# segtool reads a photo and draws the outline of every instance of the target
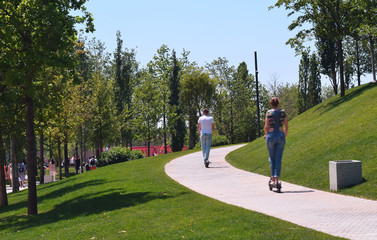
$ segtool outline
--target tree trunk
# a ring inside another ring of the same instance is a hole
[[[10,155],[12,167],[12,192],[14,193],[19,191],[19,183],[18,178],[17,163],[15,151],[15,144],[13,136],[10,136]]]
[[[148,140],[147,145],[148,149],[147,154],[148,157],[150,157],[150,140]]]
[[[342,40],[338,40],[337,42],[338,52],[339,70],[340,78],[341,96],[341,97],[345,96],[345,88],[344,73],[343,56]]]
[[[51,160],[53,157],[53,147],[52,138],[50,135],[49,140],[49,159]]]
[[[44,141],[43,137],[44,139],[43,130],[40,135],[40,184],[43,184],[44,182],[44,150],[43,143],[44,145]]]
[[[164,130],[164,149],[166,151],[164,151],[166,155],[168,153],[167,148],[167,140],[166,125],[166,117],[165,114],[163,118]]]
[[[338,89],[337,78],[336,74],[335,63],[334,64],[334,68],[333,66],[331,70],[332,74],[331,72],[332,85],[334,90],[334,94],[337,95],[338,93]]]
[[[26,126],[26,147],[27,155],[28,187],[28,215],[35,215],[38,213],[37,204],[36,175],[35,173],[36,171],[36,139],[34,125],[34,112],[33,99],[29,96],[25,88],[25,94]],[[32,86],[31,80],[29,78],[27,86]]]
[[[358,86],[362,85],[361,84],[361,78],[360,61],[360,52],[359,45],[359,41],[357,38],[356,43],[356,47],[355,45],[356,53],[356,67]]]
[[[230,132],[231,144],[234,144],[234,129],[233,114],[233,98],[231,97],[230,115],[231,116],[230,119]]]
[[[189,149],[193,149],[195,147],[197,138],[197,121],[194,120],[196,119],[195,114],[196,114],[194,110],[193,112],[190,113],[189,118]]]
[[[374,48],[374,44],[373,37],[372,35],[368,36],[370,37],[370,41],[371,57],[372,72],[373,74],[373,81],[376,81],[376,76],[375,63]]]
[[[59,180],[62,180],[62,166],[61,162],[62,164],[61,151],[61,141],[59,136],[57,139],[58,154],[58,158],[59,172]]]
[[[69,165],[70,163],[68,153],[68,144],[67,133],[65,133],[64,144],[64,161],[65,173],[65,177],[68,178],[69,176]]]
[[[81,173],[85,172],[83,170],[83,157],[84,159],[83,152],[83,141],[82,126],[80,126],[80,131],[79,129],[80,133],[80,165]]]
[[[4,168],[6,161],[5,151],[3,142],[2,125],[0,121],[0,207],[3,206],[8,206],[8,202],[6,190],[6,186],[5,173]]]

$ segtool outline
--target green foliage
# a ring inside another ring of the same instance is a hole
[[[217,83],[216,79],[212,78],[200,68],[191,68],[182,76],[181,85],[181,96],[183,104],[185,107],[185,111],[189,118],[189,148],[192,149],[198,141],[197,130],[197,125],[198,117],[201,113],[201,110],[205,107],[209,109],[213,106],[215,94]]]
[[[172,68],[172,72],[169,83],[170,87],[170,92],[169,103],[170,109],[168,117],[169,119],[168,123],[170,127],[171,143],[171,148],[173,152],[180,151],[182,150],[184,143],[186,132],[185,120],[184,118],[182,102],[179,97],[180,84],[179,73],[180,69],[176,58],[176,54],[173,49],[172,58],[173,64]]]
[[[133,100],[134,109],[132,123],[136,126],[134,130],[136,138],[142,141],[146,141],[149,143],[159,132],[158,124],[161,118],[162,109],[165,103],[162,102],[161,93],[157,87],[158,83],[158,79],[155,78],[153,72],[146,69],[143,69],[140,73],[138,80],[138,84],[134,90]]]
[[[122,119],[121,124],[121,141],[123,145],[130,146],[132,141],[132,128],[129,127],[132,120],[132,116],[128,115],[127,117],[127,112],[132,109],[132,101],[133,87],[135,83],[138,68],[138,64],[135,58],[136,54],[134,49],[127,49],[123,50],[123,41],[121,38],[121,34],[118,30],[117,35],[117,47],[114,53],[114,63],[113,63],[115,79],[114,88],[114,100],[116,104],[118,118]]]
[[[293,183],[317,189],[329,191],[329,161],[342,160],[362,160],[364,183],[353,187],[341,190],[340,193],[377,200],[377,192],[370,189],[377,189],[377,180],[376,171],[377,163],[375,159],[377,152],[375,145],[377,138],[377,108],[371,105],[371,101],[377,94],[377,85],[367,84],[348,90],[346,97],[335,96],[300,115],[289,122],[289,130],[284,152],[282,166],[282,180]],[[227,160],[238,168],[265,175],[269,175],[268,154],[265,139],[261,138],[238,150],[228,155]]]
[[[304,51],[302,54],[302,58],[300,62],[299,71],[299,78],[298,93],[297,102],[299,114],[309,109],[318,104],[322,101],[321,96],[321,83],[320,72],[317,58],[314,53],[309,57],[309,51]]]
[[[211,147],[227,145],[229,144],[229,141],[226,136],[222,135],[214,135],[212,138],[212,140]],[[201,142],[199,141],[194,148],[195,149],[201,149]]]
[[[271,96],[275,96],[279,98],[280,102],[280,105],[279,105],[281,109],[285,110],[287,117],[288,120],[292,120],[294,117],[298,115],[297,98],[298,100],[298,84],[280,83],[275,78],[274,81],[269,87]],[[262,112],[263,115],[266,112]]]
[[[137,159],[144,158],[144,156],[140,150],[135,151],[124,147],[114,147],[105,152],[102,153],[100,158],[98,161],[98,165],[99,167],[128,161]]]
[[[345,93],[345,87],[343,63],[343,41],[347,35],[348,36],[355,34],[356,30],[366,22],[365,19],[370,17],[363,17],[370,9],[375,10],[375,4],[368,6],[364,6],[365,2],[373,2],[371,1],[325,1],[317,0],[313,1],[299,0],[279,0],[275,5],[276,7],[280,7],[284,6],[287,10],[290,10],[289,17],[297,12],[297,17],[287,29],[292,30],[299,28],[308,23],[312,25],[308,28],[301,29],[296,35],[296,37],[288,40],[287,44],[296,49],[296,52],[302,52],[303,48],[303,42],[313,37],[325,39],[336,44],[337,57],[337,61],[339,65],[340,84],[342,97]]]

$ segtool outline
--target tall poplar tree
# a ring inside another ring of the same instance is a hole
[[[319,65],[317,56],[313,53],[310,58],[310,72],[308,85],[309,103],[309,108],[313,107],[322,102],[321,95],[321,79]]]
[[[299,74],[298,95],[297,103],[298,107],[298,112],[299,114],[305,112],[308,108],[308,87],[310,67],[310,62],[309,55],[307,51],[303,51],[302,53],[302,57],[300,61],[299,70]]]
[[[185,121],[181,102],[179,97],[180,87],[179,71],[180,69],[176,56],[176,53],[173,49],[172,56],[172,61],[173,63],[172,72],[169,83],[170,83],[170,92],[169,103],[170,107],[169,116],[169,120],[168,122],[170,126],[171,144],[171,148],[173,152],[180,151],[183,149],[186,132]]]
[[[128,146],[132,147],[132,131],[128,126],[128,122],[131,121],[131,116],[128,114],[132,105],[132,84],[133,80],[136,76],[138,65],[135,58],[136,53],[133,49],[129,50],[127,48],[123,51],[123,41],[121,38],[121,34],[118,30],[117,35],[117,47],[114,53],[114,65],[115,79],[114,90],[117,112],[121,119],[122,124],[121,131],[121,141],[122,145]]]

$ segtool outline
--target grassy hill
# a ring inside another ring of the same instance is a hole
[[[283,156],[282,171],[282,180],[313,188],[329,191],[329,161],[340,160],[361,160],[364,182],[360,185],[341,190],[340,193],[372,199],[377,199],[377,107],[376,103],[377,97],[377,84],[368,84],[346,91],[346,97],[336,96],[296,117],[289,124],[289,131]],[[265,175],[269,175],[268,153],[264,138],[260,138],[244,147],[228,155],[227,159],[232,165],[245,170]]]
[[[35,216],[26,216],[27,191],[9,195],[9,206],[0,208],[0,239],[4,240],[27,239],[127,239],[261,239],[337,239],[330,236],[267,216],[223,203],[196,193],[180,185],[168,177],[164,171],[165,164],[175,158],[191,152],[187,152],[170,154],[111,165],[78,175],[69,178],[55,183],[38,186],[38,204],[39,214]]]

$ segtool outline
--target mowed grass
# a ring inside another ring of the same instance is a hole
[[[39,214],[35,216],[27,216],[27,191],[9,195],[9,206],[0,208],[0,239],[135,239],[287,239],[335,239],[334,237],[308,229],[267,216],[223,203],[196,193],[180,185],[168,177],[164,171],[165,164],[174,158],[191,152],[186,152],[164,155],[112,165],[74,176],[55,183],[38,186],[38,203]]]
[[[362,86],[348,90],[343,98],[336,96],[298,116],[289,122],[289,131],[283,156],[281,180],[317,189],[329,191],[329,161],[342,160],[360,160],[362,164],[362,171],[364,180],[362,184],[349,188],[340,190],[339,193],[377,200],[377,107],[376,103],[377,95],[377,84],[367,84]],[[228,155],[227,159],[232,165],[245,170],[269,176],[268,154],[265,139],[261,138]]]

